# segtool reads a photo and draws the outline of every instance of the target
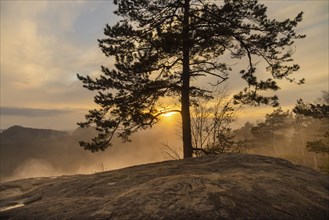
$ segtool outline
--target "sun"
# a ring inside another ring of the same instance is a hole
[[[162,116],[167,117],[169,117],[175,114],[177,114],[177,112],[169,112],[162,114]]]

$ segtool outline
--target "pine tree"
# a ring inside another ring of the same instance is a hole
[[[151,127],[158,122],[160,115],[168,111],[176,111],[181,113],[182,119],[183,148],[184,158],[191,157],[193,153],[191,133],[190,105],[194,98],[208,98],[212,96],[207,89],[199,87],[195,81],[205,77],[210,78],[213,85],[220,85],[233,74],[238,74],[247,82],[247,86],[240,93],[235,96],[236,102],[255,105],[263,104],[278,105],[278,98],[274,96],[263,96],[260,91],[280,89],[275,80],[284,78],[290,81],[296,81],[290,75],[298,70],[299,66],[293,63],[291,47],[296,39],[305,37],[295,33],[295,28],[302,19],[302,11],[293,19],[287,19],[283,21],[268,18],[266,14],[267,8],[256,0],[227,0],[223,2],[206,0],[114,0],[114,4],[118,7],[114,13],[122,18],[118,23],[112,26],[106,25],[104,30],[105,38],[98,41],[99,45],[106,56],[115,58],[115,66],[110,68],[102,66],[103,75],[94,79],[88,76],[77,75],[87,89],[99,91],[94,100],[101,107],[90,111],[86,116],[86,121],[78,124],[82,127],[95,125],[99,135],[90,142],[80,142],[81,147],[93,151],[104,150],[108,147],[115,133],[126,141],[133,132]],[[158,104],[164,97],[176,97],[181,105],[179,109],[170,109],[166,111],[162,111]],[[223,57],[239,60],[244,59],[248,64],[236,73],[223,61]],[[259,70],[256,65],[261,58],[268,67],[264,70]],[[268,79],[262,80],[256,76],[259,71],[264,71],[268,73]],[[302,80],[295,83],[303,83]]]
[[[276,155],[280,155],[278,147],[282,148],[287,139],[286,133],[291,127],[292,120],[291,115],[289,111],[284,112],[281,108],[277,108],[271,113],[265,115],[265,121],[257,124],[256,126],[251,129],[251,131],[254,137],[254,145],[265,148],[268,148],[264,150],[270,153],[271,148],[272,153]]]
[[[307,141],[307,150],[318,153],[324,153],[329,154],[329,98],[329,91],[322,91],[322,97],[318,101],[318,103],[306,103],[301,99],[298,100],[296,105],[293,111],[298,114],[310,117],[318,120],[317,129],[312,129],[313,132],[317,130],[318,136],[318,140],[314,141]]]

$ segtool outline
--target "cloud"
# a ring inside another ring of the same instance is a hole
[[[33,117],[41,117],[58,116],[64,114],[70,113],[75,110],[62,109],[64,110],[58,109],[37,109],[27,108],[9,107],[0,107],[0,109],[1,115],[6,116],[14,116]]]
[[[70,108],[62,108],[50,109],[30,108],[8,107],[1,107],[0,110],[1,115],[0,126],[1,129],[5,129],[10,127],[14,125],[19,125],[27,127],[40,128],[49,128],[57,130],[61,130],[72,131],[78,127],[77,122],[84,121],[84,116],[87,111],[86,109]]]
[[[53,107],[67,105],[83,105],[90,104],[93,100],[86,93],[81,84],[77,85],[76,73],[89,74],[99,74],[101,65],[107,62],[107,58],[100,51],[97,44],[97,38],[101,36],[103,27],[110,17],[108,12],[112,3],[106,2],[68,1],[6,1],[1,3],[1,99],[2,105],[10,106]],[[98,12],[96,19],[91,17],[87,25],[92,25],[91,32],[86,24],[80,22],[82,17],[85,22],[88,16],[94,15]],[[72,92],[72,85],[81,95],[85,95],[85,99],[75,99],[76,92]],[[72,99],[68,98],[72,94]]]

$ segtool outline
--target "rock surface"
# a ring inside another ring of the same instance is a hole
[[[28,179],[4,183],[0,185],[0,219],[145,219],[286,219],[329,219],[329,177],[310,169],[294,165],[285,160],[262,156],[239,154],[226,154],[219,156],[211,156],[143,165],[90,175],[81,175]]]

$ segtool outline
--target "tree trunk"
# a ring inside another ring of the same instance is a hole
[[[185,0],[184,7],[183,34],[182,32],[183,42],[183,68],[182,79],[181,104],[182,123],[183,139],[183,150],[184,158],[192,157],[193,153],[192,141],[191,132],[190,107],[190,98],[189,94],[190,86],[190,73],[189,64],[190,60],[189,58],[190,54],[189,29],[189,10],[190,4],[189,0]]]

